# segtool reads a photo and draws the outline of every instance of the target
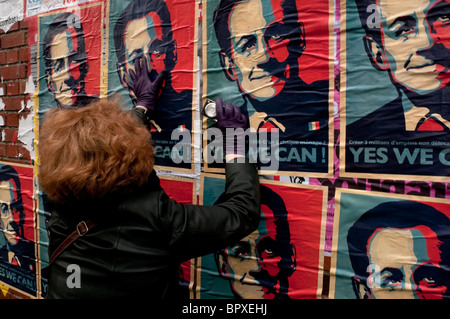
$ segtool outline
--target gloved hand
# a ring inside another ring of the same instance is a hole
[[[241,155],[245,156],[245,131],[248,127],[248,122],[246,117],[241,112],[240,108],[230,103],[226,103],[224,107],[222,100],[219,97],[216,101],[216,112],[217,126],[221,131],[225,141],[226,145],[225,150],[225,154],[234,154]],[[227,135],[227,128],[240,129],[242,130],[232,130]]]
[[[128,85],[133,92],[136,97],[136,105],[140,105],[143,106],[149,110],[155,111],[158,97],[161,91],[164,80],[167,74],[167,73],[164,69],[153,82],[150,79],[148,70],[146,62],[139,59],[135,65],[135,73],[132,69],[128,72],[132,81]],[[143,64],[143,67],[140,65]]]

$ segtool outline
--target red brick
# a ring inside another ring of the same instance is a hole
[[[8,80],[24,78],[27,76],[27,65],[23,64],[19,65],[7,66],[5,66],[1,68],[0,72],[0,76],[3,77],[3,80]]]
[[[19,54],[18,56],[19,50],[17,49],[12,49],[7,51],[7,64],[11,64],[16,63],[19,61]]]
[[[22,80],[24,81],[19,81],[19,90],[20,94],[25,94],[25,92],[27,84],[27,80]]]
[[[6,94],[4,94],[8,96],[15,95],[19,95],[20,93],[19,94],[20,87],[19,82],[9,82],[4,84],[6,84]]]
[[[0,156],[6,156],[6,145],[4,144],[0,144]]]
[[[22,62],[28,62],[29,54],[28,47],[24,47],[19,49],[19,61]]]
[[[16,145],[6,145],[6,156],[9,157],[14,158],[18,157],[18,146]]]
[[[31,156],[30,152],[26,147],[21,144],[18,144],[18,148],[19,158],[21,162],[24,161],[26,161],[23,163],[31,163]]]
[[[26,85],[26,81],[24,80],[20,81],[19,81],[4,83],[6,88],[6,90],[5,95],[9,96],[16,95],[20,95],[25,94]]]
[[[7,63],[7,52],[5,51],[1,52],[0,53],[0,65],[3,65]]]
[[[10,142],[8,143],[16,142],[13,139],[17,138],[17,133],[17,129],[11,128],[4,128],[3,130],[4,134],[1,136],[5,137],[3,138],[3,142]],[[16,137],[13,136],[15,136],[16,134]]]
[[[28,29],[28,20],[21,20],[19,23],[19,28],[22,29]]]
[[[19,29],[19,23],[17,22],[15,23],[9,28],[7,32],[10,32],[15,31]]]
[[[8,113],[6,117],[6,126],[13,127],[18,127],[19,125],[19,118],[18,113]]]
[[[26,35],[26,31],[19,31],[17,32],[7,33],[2,36],[1,41],[1,48],[5,49],[6,48],[11,48],[26,45],[27,43]]]
[[[5,111],[18,111],[22,109],[22,102],[25,103],[25,99],[24,97],[12,96],[6,96],[2,98],[2,99],[5,105]]]

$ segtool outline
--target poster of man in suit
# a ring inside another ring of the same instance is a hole
[[[330,100],[333,75],[330,65],[332,48],[329,13],[333,6],[326,2],[313,2],[290,0],[211,0],[206,2],[205,17],[203,25],[203,66],[205,77],[203,88],[203,97],[213,100],[219,97],[238,106],[248,119],[251,132],[256,134],[249,140],[250,158],[259,164],[260,169],[286,175],[312,175],[323,176],[330,173],[332,164],[329,146],[332,139],[332,104]],[[213,172],[221,165],[218,160],[206,162],[206,167]],[[269,160],[259,153],[265,147],[271,150],[268,154]],[[320,37],[325,41],[314,41],[314,37]],[[204,144],[208,144],[213,139],[208,137]]]
[[[346,19],[344,20],[342,38],[344,56],[340,57],[345,86],[341,88],[341,108],[345,116],[341,122],[342,144],[341,153],[344,157],[342,162],[341,173],[346,176],[398,176],[412,180],[422,180],[426,178],[434,180],[448,180],[450,173],[449,129],[450,125],[450,76],[449,65],[450,47],[449,34],[446,28],[450,23],[448,19],[450,6],[447,1],[436,0],[406,1],[383,0],[379,1],[361,0],[345,2]]]

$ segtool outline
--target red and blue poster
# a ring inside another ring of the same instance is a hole
[[[226,103],[234,103],[248,119],[249,127],[249,157],[264,174],[272,174],[329,177],[332,173],[332,154],[330,146],[333,140],[333,89],[334,85],[333,60],[332,12],[334,6],[332,2],[295,0],[211,0],[203,2],[203,101],[220,98]],[[214,142],[217,138],[214,131],[208,129],[204,141],[205,154],[204,159],[206,172],[220,172],[223,167],[223,150],[221,145]],[[214,127],[214,122],[205,118],[203,129]]]
[[[38,21],[38,107],[38,114],[40,119],[49,108],[66,108],[84,106],[100,97],[102,93],[102,50],[103,34],[102,29],[103,25],[104,7],[102,2],[81,6],[77,6],[41,14],[37,17]]]
[[[341,115],[343,115],[341,122],[341,176],[360,176],[376,178],[386,178],[390,177],[414,180],[448,181],[450,174],[450,114],[449,110],[450,76],[449,66],[450,36],[448,31],[450,6],[447,1],[429,0],[416,2],[391,0],[375,1],[361,0],[341,2],[344,14],[341,25],[342,52],[341,57]]]
[[[330,298],[343,299],[441,299],[450,297],[450,286],[448,265],[450,261],[450,201],[446,199],[429,198],[418,196],[380,193],[354,190],[338,190],[336,197],[337,206],[334,225],[331,269]]]
[[[0,224],[1,228],[0,243],[0,280],[3,284],[1,289],[3,294],[12,287],[25,293],[29,296],[36,297],[36,263],[35,240],[33,192],[33,169],[32,167],[2,163],[0,166],[0,203],[1,213]]]
[[[223,298],[248,299],[283,299],[318,298],[322,291],[323,259],[326,219],[326,189],[318,186],[309,186],[264,180],[261,180],[261,219],[258,229],[239,241],[214,253],[200,258],[196,297],[200,299],[219,299]],[[202,176],[201,205],[213,205],[225,188],[225,180],[222,175],[206,174]],[[302,205],[297,201],[302,197]]]
[[[108,96],[119,94],[122,98],[123,103],[129,108],[133,107],[136,102],[134,95],[130,90],[128,84],[130,80],[129,74],[130,70],[134,70],[134,64],[140,58],[144,59],[152,81],[165,69],[167,73],[151,125],[152,139],[155,145],[155,164],[158,168],[189,172],[193,171],[193,110],[197,83],[195,79],[197,35],[197,1],[152,0],[154,1],[139,0],[125,1],[113,0],[109,3],[108,30],[108,67],[107,84]]]

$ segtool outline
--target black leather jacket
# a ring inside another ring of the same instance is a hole
[[[226,189],[221,198],[221,203],[210,206],[180,204],[169,198],[161,187],[156,172],[152,173],[147,184],[138,191],[129,195],[113,195],[100,201],[51,206],[49,256],[75,228],[78,222],[86,217],[97,216],[97,226],[74,242],[50,265],[48,298],[133,298],[144,297],[149,299],[173,298],[178,296],[178,279],[179,263],[197,256],[205,255],[233,243],[255,230],[259,222],[260,209],[259,184],[256,166],[248,163],[226,163]],[[76,264],[79,268],[80,288],[68,288],[67,281],[75,283],[76,270],[67,271],[70,264]]]

